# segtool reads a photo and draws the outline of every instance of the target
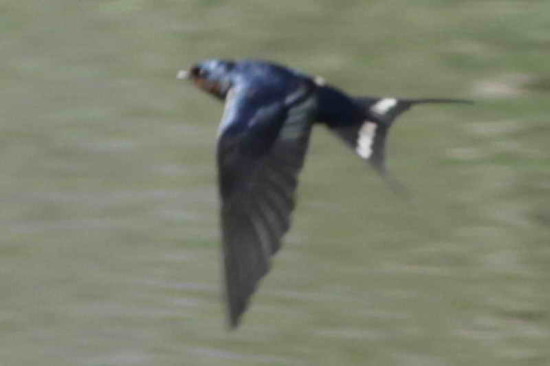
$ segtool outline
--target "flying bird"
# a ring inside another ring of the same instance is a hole
[[[295,206],[295,195],[299,174],[303,166],[312,128],[316,124],[323,124],[379,173],[395,192],[403,192],[402,186],[389,175],[386,165],[386,144],[388,133],[396,117],[414,105],[428,103],[469,103],[465,100],[449,99],[404,99],[389,97],[353,97],[328,84],[324,80],[278,64],[257,60],[243,60],[239,61],[211,59],[196,64],[189,69],[179,71],[177,78],[190,80],[199,88],[225,103],[217,144],[217,155],[225,285],[228,324],[232,328],[237,327],[261,278],[269,271],[272,257],[281,247],[282,238],[291,226],[291,214]]]

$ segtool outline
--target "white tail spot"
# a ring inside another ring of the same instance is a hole
[[[397,105],[397,99],[391,98],[384,98],[379,101],[371,107],[371,111],[375,112],[382,115],[386,113],[391,109]]]
[[[367,160],[372,155],[374,139],[376,132],[377,125],[372,122],[368,121],[364,123],[359,131],[357,142],[356,151],[359,156]]]
[[[318,86],[322,86],[326,85],[326,81],[323,77],[317,76],[315,76],[314,79],[314,83]]]

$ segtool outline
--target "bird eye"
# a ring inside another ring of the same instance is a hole
[[[190,73],[192,77],[196,78],[201,77],[205,77],[205,70],[202,68],[198,66],[195,66],[191,68]]]

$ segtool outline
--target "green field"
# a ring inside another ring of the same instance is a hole
[[[206,366],[221,365],[328,366],[351,365],[402,366],[550,366],[550,0],[370,0],[289,0],[267,1],[175,0],[27,1],[3,0],[0,4],[1,93],[0,146],[0,366]],[[468,98],[476,100],[475,106],[420,106],[404,116],[392,134],[389,153],[391,169],[413,191],[413,202],[404,202],[387,190],[378,177],[321,127],[316,130],[300,188],[294,226],[238,331],[226,332],[220,296],[220,263],[214,146],[222,105],[175,78],[176,71],[207,57],[259,58],[273,60],[316,74],[354,94]]]

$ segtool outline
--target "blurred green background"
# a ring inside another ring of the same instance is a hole
[[[27,1],[3,0],[0,4],[1,94],[0,149],[0,365],[54,366],[169,365],[262,365],[291,366],[378,365],[429,366],[452,365],[550,365],[550,99],[550,2],[546,0],[479,0],[265,1],[177,0]],[[226,333],[220,295],[216,182],[213,152],[222,105],[175,78],[176,71],[207,57],[262,58],[285,63],[322,77],[354,94],[473,98],[476,106],[421,106],[401,118],[390,142],[390,168],[413,191],[414,203],[407,204],[390,193],[373,173],[322,128],[317,128],[302,181],[294,226],[269,276],[263,283],[240,330]]]

